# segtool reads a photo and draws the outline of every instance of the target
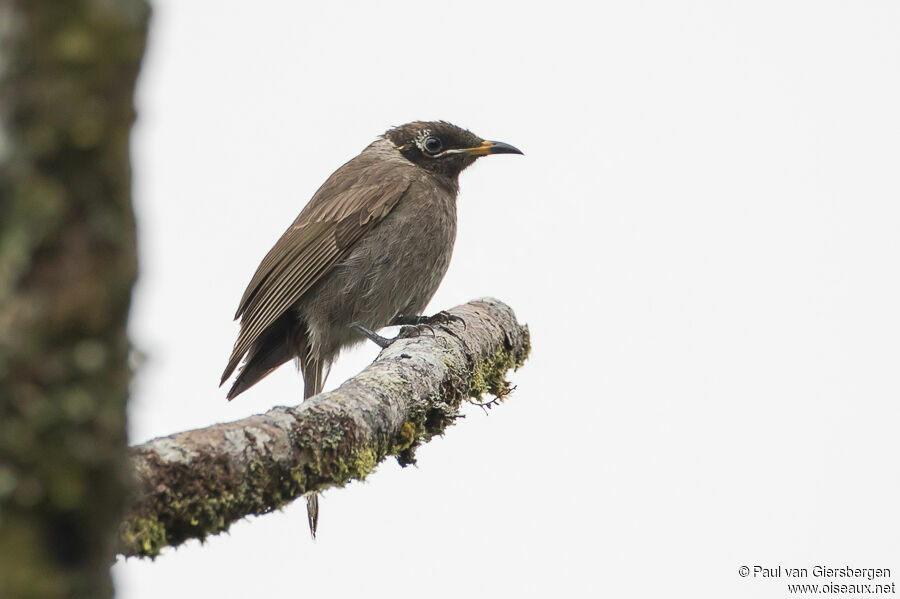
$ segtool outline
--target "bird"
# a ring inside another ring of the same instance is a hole
[[[485,140],[467,130],[444,121],[416,121],[389,129],[357,155],[335,171],[320,187],[260,263],[241,298],[234,320],[240,319],[240,330],[220,383],[221,387],[241,365],[226,397],[232,400],[285,363],[295,359],[303,378],[303,400],[320,393],[332,363],[341,351],[369,338],[383,345],[387,342],[374,332],[386,326],[427,323],[429,319],[420,315],[436,291],[449,266],[457,230],[456,205],[460,173],[480,157],[495,154],[523,154],[508,143]],[[306,494],[310,532],[315,540],[318,521],[318,497],[314,492]]]

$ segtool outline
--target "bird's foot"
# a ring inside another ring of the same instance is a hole
[[[351,327],[357,330],[370,340],[379,346],[383,349],[388,347],[398,339],[413,337],[420,335],[420,331],[417,327],[409,326],[403,326],[397,336],[393,338],[386,338],[366,327],[355,322]],[[427,325],[420,325],[428,327],[430,329],[432,328]]]
[[[460,322],[465,329],[465,321],[460,317],[445,311],[442,311],[432,316],[410,315],[398,315],[385,326],[402,326],[396,338],[387,338],[358,323],[351,324],[351,328],[355,329],[383,349],[389,346],[398,339],[412,337],[420,335],[422,329],[426,329],[434,336],[434,326],[440,326],[449,324],[453,322]]]
[[[465,329],[465,321],[460,317],[445,311],[441,311],[431,316],[411,315],[397,315],[389,324],[392,326],[398,325],[427,326],[436,325],[440,326],[449,324],[453,322],[460,322]]]

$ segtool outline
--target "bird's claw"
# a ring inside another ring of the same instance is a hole
[[[401,334],[404,331],[408,331],[406,336],[420,336],[422,329],[426,329],[430,332],[432,337],[436,337],[435,336],[434,328],[429,324],[424,322],[416,325],[410,325],[404,326],[401,330]],[[412,334],[415,332],[415,335]]]
[[[466,328],[465,320],[459,316],[446,311],[441,311],[428,318],[428,322],[432,324],[445,325],[455,322],[461,323],[464,329]]]
[[[449,324],[453,322],[458,322],[462,324],[465,329],[466,325],[464,319],[456,315],[446,311],[441,311],[431,316],[413,315],[398,315],[391,321],[390,325],[398,325],[427,326],[433,331],[432,325],[440,326]]]
[[[434,337],[434,331],[430,326],[426,325],[415,325],[417,326],[406,325],[401,328],[398,334],[397,338],[404,338],[417,337],[421,335],[421,328],[424,327],[429,329]]]

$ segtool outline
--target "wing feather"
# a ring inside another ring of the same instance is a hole
[[[386,216],[408,190],[412,180],[412,169],[398,168],[396,161],[363,162],[358,158],[338,169],[318,191],[293,223],[261,262],[243,295],[235,319],[240,318],[241,330],[222,380],[227,380],[255,342],[274,322],[303,297],[308,290],[350,252],[362,235]]]

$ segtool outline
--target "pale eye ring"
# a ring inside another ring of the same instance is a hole
[[[422,143],[422,147],[425,152],[429,154],[434,155],[440,153],[443,148],[441,140],[437,137],[433,136],[428,136]]]

